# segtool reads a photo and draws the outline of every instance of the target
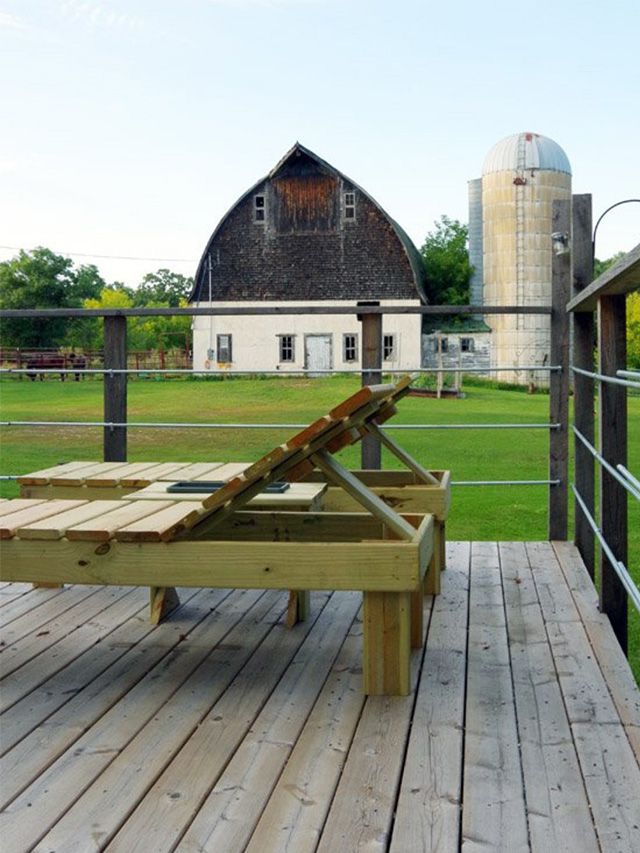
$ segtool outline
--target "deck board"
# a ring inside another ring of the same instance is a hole
[[[283,624],[288,596],[282,591],[180,590],[181,605],[157,628],[147,622],[147,590],[93,587],[46,590],[13,583],[2,587],[2,691],[5,710],[0,717],[0,829],[3,853],[26,851],[248,851],[252,853],[377,850],[398,853],[421,851],[529,850],[634,851],[640,850],[640,694],[572,544],[544,543],[450,543],[440,596],[425,598],[425,647],[412,655],[414,690],[408,698],[362,696],[360,595],[351,592],[313,593],[310,620],[288,631]]]

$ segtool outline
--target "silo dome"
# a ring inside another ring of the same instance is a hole
[[[492,147],[485,159],[482,172],[483,176],[494,172],[507,171],[545,170],[559,172],[571,175],[571,167],[567,156],[562,148],[556,142],[549,138],[536,133],[524,132],[504,138]]]

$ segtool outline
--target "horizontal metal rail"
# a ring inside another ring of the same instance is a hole
[[[571,370],[575,373],[591,378],[596,381],[619,385],[640,390],[640,381],[633,381],[616,377],[593,372],[572,366],[571,365]]]
[[[621,464],[617,464],[616,467],[619,472],[640,492],[640,480],[633,475],[626,467]]]
[[[617,370],[615,374],[619,377],[628,378],[636,380],[640,380],[640,370]]]
[[[579,493],[574,483],[571,486],[573,493],[587,521],[597,538],[603,551],[611,564],[637,610],[640,612],[640,591],[631,577],[625,565],[615,557],[596,522]]]
[[[27,426],[50,427],[98,427],[119,428],[124,427],[169,429],[173,428],[218,429],[302,429],[309,425],[305,423],[206,423],[184,422],[122,422],[100,421],[18,421],[0,421],[0,426],[7,427],[23,427]],[[488,424],[415,424],[385,425],[385,430],[401,430],[478,429],[560,429],[560,423]]]
[[[461,486],[501,486],[506,485],[510,486],[531,485],[559,485],[562,481],[558,479],[544,479],[542,480],[488,480],[466,481],[452,481],[452,485]]]
[[[171,316],[214,316],[291,315],[416,314],[441,316],[456,315],[495,315],[502,314],[529,315],[549,315],[553,312],[550,305],[531,306],[505,305],[498,306],[482,305],[329,305],[303,305],[283,302],[276,305],[262,305],[223,307],[215,306],[112,308],[83,309],[79,308],[19,309],[0,309],[0,318],[26,319],[54,317],[79,318]]]
[[[476,486],[511,485],[519,486],[522,485],[557,485],[562,481],[558,480],[469,480],[467,481],[452,481],[452,485],[457,486]],[[0,475],[0,481],[14,481],[25,475]]]
[[[630,481],[607,461],[578,429],[575,425],[572,428],[574,434],[582,443],[592,455],[610,474],[619,483],[636,499],[640,501],[640,490],[636,489]]]
[[[110,376],[120,374],[149,374],[204,375],[218,378],[229,375],[242,376],[285,376],[311,374],[315,375],[322,374],[361,374],[365,372],[376,372],[386,375],[414,373],[424,374],[469,373],[494,373],[510,371],[524,371],[557,372],[561,371],[561,366],[521,365],[496,367],[456,367],[444,368],[428,367],[397,369],[376,368],[317,369],[301,368],[264,370],[228,369],[213,370],[209,369],[174,368],[85,368],[81,369],[71,368],[45,368],[41,369],[37,366],[21,368],[0,368],[0,374],[54,374],[81,375],[102,374]]]

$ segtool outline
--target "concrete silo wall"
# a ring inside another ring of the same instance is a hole
[[[550,304],[551,300],[552,224],[552,204],[554,199],[571,199],[571,176],[563,172],[546,170],[519,172],[509,170],[486,174],[482,177],[484,272],[484,304],[535,306]],[[485,320],[492,329],[492,367],[519,365],[549,364],[549,316],[525,315],[489,315]],[[533,381],[538,385],[548,385],[548,374],[517,370],[503,373],[497,377],[506,381],[523,384]]]

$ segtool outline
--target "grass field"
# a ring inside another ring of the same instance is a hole
[[[223,381],[130,381],[128,393],[130,422],[308,423],[358,388],[357,377],[335,376],[324,379],[227,379]],[[451,469],[453,480],[547,479],[548,475],[548,430],[404,430],[393,433],[400,443],[426,467]],[[452,539],[538,540],[547,538],[547,486],[469,487],[455,487],[447,536]],[[252,461],[291,435],[292,429],[129,429],[129,461]],[[547,423],[549,397],[468,384],[465,399],[404,398],[399,405],[399,415],[390,424]],[[0,381],[0,420],[95,421],[102,419],[102,382],[33,382],[13,380]],[[74,427],[3,427],[0,451],[0,474],[19,474],[72,459],[102,459],[102,428]],[[640,472],[640,398],[629,399],[629,469]],[[630,498],[630,568],[638,583],[640,579],[640,506]],[[640,621],[634,613],[631,619],[633,659],[637,678],[640,674]],[[349,467],[359,467],[359,448],[349,448],[338,457]],[[0,494],[5,497],[17,495],[15,483],[0,483]],[[384,451],[383,467],[398,467],[394,459]]]

